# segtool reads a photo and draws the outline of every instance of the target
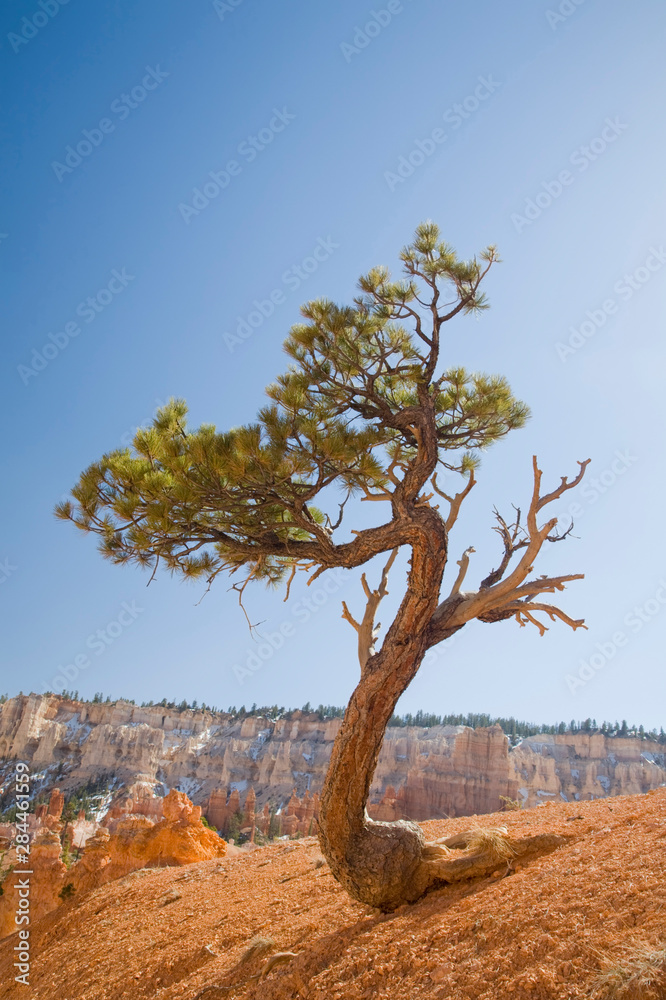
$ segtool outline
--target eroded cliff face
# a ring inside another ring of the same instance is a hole
[[[223,713],[142,708],[122,702],[111,705],[74,702],[58,696],[33,695],[14,698],[0,706],[0,758],[29,761],[38,787],[48,789],[56,785],[65,791],[105,778],[115,788],[143,782],[163,796],[171,787],[181,790],[206,811],[210,804],[223,811],[232,794],[244,803],[250,790],[254,791],[257,813],[268,803],[275,808],[286,807],[295,788],[297,796],[320,791],[340,719],[322,722],[312,715],[274,721],[253,717],[237,720]],[[583,734],[530,737],[512,751],[499,726],[474,730],[462,727],[400,728],[387,730],[371,792],[369,812],[375,817],[425,819],[497,811],[502,795],[530,806],[555,798],[569,801],[642,792],[666,783],[665,748],[649,741]]]
[[[63,860],[63,841],[71,832],[60,820],[62,805],[57,791],[52,792],[49,812],[37,817],[41,822],[31,841],[29,874],[30,916],[33,922],[57,907],[70,895],[81,894],[133,872],[149,868],[186,865],[226,856],[227,845],[215,832],[202,826],[200,806],[194,806],[184,794],[172,789],[160,803],[160,818],[156,821],[143,814],[128,814],[116,819],[111,833],[107,826],[98,827],[85,844],[82,856],[68,868]],[[15,918],[19,906],[21,879],[16,868],[10,868],[0,879],[0,939],[17,930]],[[16,865],[14,856],[9,858],[10,864]]]
[[[665,747],[651,741],[617,737],[607,738],[599,734],[552,735],[544,734],[527,738],[509,754],[510,776],[510,796],[530,807],[550,799],[583,800],[607,796],[628,795],[643,793],[666,782],[666,760]]]

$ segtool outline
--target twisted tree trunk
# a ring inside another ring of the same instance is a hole
[[[386,667],[361,680],[353,694],[335,744],[321,799],[319,826],[320,845],[335,877],[354,899],[389,913],[405,903],[413,903],[430,891],[466,880],[483,878],[500,869],[510,874],[512,860],[533,858],[551,851],[566,843],[568,838],[552,834],[542,834],[516,840],[508,836],[505,828],[469,830],[448,840],[428,843],[420,827],[409,821],[383,822],[370,820],[365,807],[385,729],[397,700],[416,668],[413,656],[401,656],[398,670]]]
[[[446,540],[440,524],[429,526],[413,549],[407,593],[379,653],[370,656],[362,669],[361,679],[352,695],[334,745],[320,803],[319,836],[322,849],[336,878],[353,897],[376,907],[389,910],[421,896],[424,890],[420,871],[425,843],[424,835],[417,825],[402,821],[391,823],[370,821],[365,807],[386,727],[399,698],[416,674],[427,649],[427,626],[436,608],[446,561]]]
[[[439,532],[430,531],[428,540],[413,546],[408,591],[380,651],[367,659],[359,682],[350,699],[341,727],[336,738],[320,802],[319,841],[335,877],[353,898],[386,912],[419,899],[430,890],[465,879],[486,876],[512,858],[543,853],[561,845],[565,838],[543,835],[513,842],[503,830],[470,831],[447,843],[427,843],[421,827],[409,821],[381,822],[371,820],[365,808],[385,731],[399,698],[414,677],[428,648],[428,625],[435,611],[446,560],[446,545]],[[441,620],[437,624],[441,636],[443,626]],[[452,625],[451,635],[461,626]]]

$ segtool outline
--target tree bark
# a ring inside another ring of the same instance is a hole
[[[427,843],[421,827],[409,821],[386,822],[372,821],[367,813],[366,805],[385,731],[399,698],[414,677],[430,644],[428,625],[436,608],[446,561],[446,536],[439,523],[436,531],[430,522],[413,548],[407,593],[379,652],[369,657],[352,695],[333,748],[320,802],[319,841],[334,876],[353,898],[388,913],[404,903],[415,902],[430,890],[466,879],[485,877],[510,859],[543,853],[560,845],[565,839],[546,835],[512,841],[504,831],[473,831],[458,838],[455,848],[439,843]],[[418,512],[426,523],[433,512],[427,508]],[[457,602],[451,602],[452,618]],[[452,626],[451,635],[461,626]]]
[[[353,897],[376,907],[389,910],[424,894],[417,876],[425,846],[425,837],[417,825],[402,821],[390,823],[372,821],[367,815],[366,804],[385,730],[399,698],[416,674],[427,649],[427,626],[436,608],[446,561],[446,539],[441,523],[424,525],[423,540],[413,545],[407,593],[379,652],[369,658],[350,700],[334,745],[320,803],[319,836],[322,849],[336,878]],[[432,510],[424,509],[421,516],[422,521],[431,521]]]

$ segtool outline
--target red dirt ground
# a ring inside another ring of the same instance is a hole
[[[512,837],[550,831],[572,838],[563,846],[506,876],[504,868],[492,877],[451,890],[444,889],[390,915],[381,915],[351,900],[333,879],[314,838],[266,846],[255,851],[179,868],[144,869],[68,903],[32,926],[31,988],[13,983],[13,936],[0,943],[0,998],[47,1000],[194,999],[205,986],[220,984],[204,993],[202,1000],[232,997],[247,1000],[385,1000],[470,1000],[555,1000],[590,996],[594,979],[607,958],[623,963],[641,945],[666,946],[666,787],[644,795],[551,805],[539,809],[423,823],[427,837],[443,837],[472,827],[506,825]],[[598,992],[598,997],[666,998],[666,971],[660,981],[622,993]],[[258,978],[276,952],[296,953]],[[244,959],[250,943],[256,938],[270,939]]]

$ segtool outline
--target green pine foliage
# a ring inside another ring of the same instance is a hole
[[[441,366],[439,355],[439,326],[457,314],[482,311],[487,305],[478,285],[498,256],[492,245],[471,260],[462,260],[441,238],[437,225],[429,221],[417,227],[413,242],[400,253],[404,278],[394,281],[386,267],[374,268],[359,280],[360,295],[343,307],[325,299],[308,302],[301,309],[304,321],[293,326],[284,346],[292,365],[266,391],[271,402],[259,411],[257,422],[220,432],[211,424],[188,428],[186,402],[174,398],[158,412],[150,427],[137,430],[132,447],[107,453],[83,472],[68,501],[57,505],[55,515],[99,536],[102,555],[119,564],[133,563],[154,570],[161,565],[188,578],[205,578],[210,584],[219,573],[246,568],[249,577],[277,585],[295,567],[303,568],[324,549],[333,529],[330,513],[318,505],[329,486],[346,496],[382,490],[416,453],[416,440],[409,419],[409,407],[426,405],[434,409],[441,466],[465,475],[478,463],[478,453],[526,421],[529,409],[514,397],[504,377]],[[436,333],[426,333],[421,302],[435,294],[451,301],[449,312],[442,315]]]

